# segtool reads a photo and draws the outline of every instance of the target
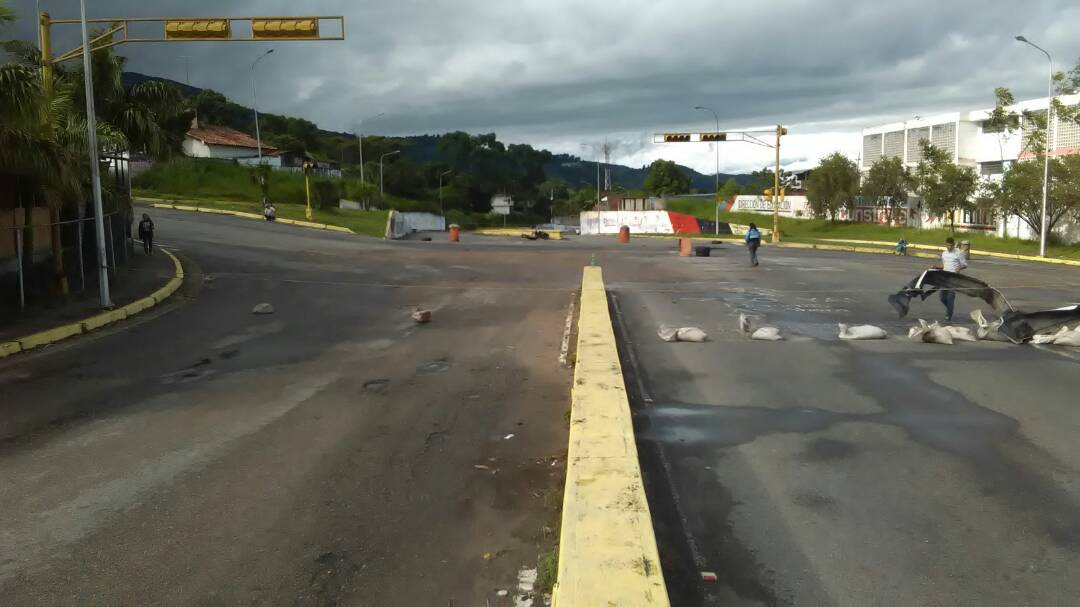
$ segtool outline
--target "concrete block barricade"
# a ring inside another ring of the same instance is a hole
[[[600,267],[586,267],[583,275],[578,329],[577,358],[574,376],[566,481],[563,505],[558,574],[553,600],[554,607],[591,607],[603,605],[666,607],[670,604],[662,572],[650,512],[641,477],[629,406]]]

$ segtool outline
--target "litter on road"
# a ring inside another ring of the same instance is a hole
[[[420,324],[427,323],[431,321],[432,315],[431,311],[422,308],[418,308],[413,311],[411,316],[415,322]]]
[[[751,340],[774,341],[779,341],[783,339],[779,329],[775,327],[760,327],[751,334]]]
[[[264,302],[255,305],[252,310],[252,313],[257,315],[272,314],[276,311],[273,305],[269,303]]]
[[[839,339],[846,340],[868,340],[885,339],[888,333],[883,329],[879,327],[871,325],[864,325],[850,326],[843,323],[838,323],[839,333]]]
[[[667,342],[686,342],[701,343],[707,341],[707,334],[699,328],[695,327],[671,328],[662,325],[658,331],[660,339]]]
[[[925,343],[934,343],[948,345],[952,345],[954,341],[952,334],[947,328],[943,327],[937,322],[929,323],[923,319],[919,319],[918,324],[910,329],[908,334],[909,338],[915,341],[921,341]]]

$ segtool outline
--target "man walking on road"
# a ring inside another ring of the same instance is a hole
[[[141,220],[138,225],[138,234],[143,243],[145,254],[152,254],[154,225],[148,214],[143,213]]]
[[[750,223],[747,232],[745,239],[750,255],[752,266],[757,267],[759,264],[757,257],[757,251],[761,242],[761,234],[755,223]]]
[[[955,273],[967,268],[967,264],[966,257],[963,252],[957,249],[954,238],[948,237],[945,242],[946,244],[946,250],[942,252],[942,264],[934,267],[937,269]],[[955,304],[956,292],[950,289],[942,289],[940,292],[940,298],[946,310],[945,322],[951,322],[953,319]]]

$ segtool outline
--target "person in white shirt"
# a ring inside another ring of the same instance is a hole
[[[946,250],[942,252],[942,264],[934,267],[937,269],[957,273],[967,268],[967,259],[963,252],[957,249],[954,238],[948,237],[945,242],[946,246]],[[940,290],[940,298],[946,310],[945,322],[951,322],[954,314],[956,294],[954,290],[947,289]]]

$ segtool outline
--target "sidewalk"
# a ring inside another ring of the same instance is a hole
[[[0,342],[15,340],[34,333],[69,323],[78,322],[102,312],[98,300],[97,279],[88,272],[86,290],[78,290],[76,280],[68,301],[56,300],[52,302],[28,306],[23,311],[18,308],[17,293],[0,293],[4,300],[0,302]],[[146,297],[166,284],[175,274],[174,263],[168,255],[156,249],[151,257],[144,255],[139,246],[132,263],[128,268],[119,267],[110,281],[111,298],[117,308]]]

